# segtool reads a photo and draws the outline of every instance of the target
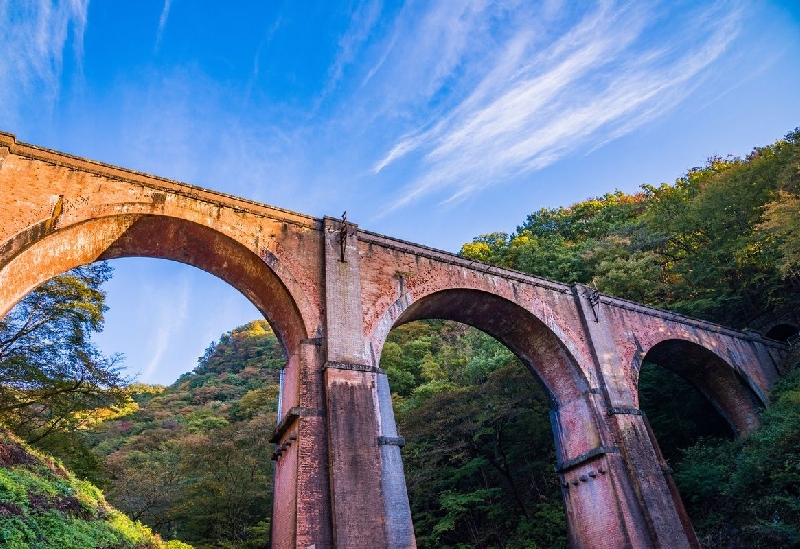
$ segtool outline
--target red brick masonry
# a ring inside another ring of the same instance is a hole
[[[271,323],[287,354],[281,421],[274,434],[276,467],[272,546],[278,548],[404,548],[416,546],[401,462],[402,437],[396,431],[386,374],[378,368],[382,346],[391,327],[423,318],[450,319],[470,324],[494,336],[516,353],[545,386],[553,400],[552,423],[572,547],[586,548],[669,548],[700,547],[645,417],[638,409],[638,372],[644,358],[677,371],[708,394],[737,432],[754,429],[786,348],[781,343],[603,295],[581,285],[570,286],[460,258],[455,255],[364,231],[334,218],[319,219],[216,192],[16,142],[13,135],[0,133],[0,316],[5,314],[38,284],[73,267],[98,260],[130,256],[165,258],[192,265],[222,278],[249,298]]]

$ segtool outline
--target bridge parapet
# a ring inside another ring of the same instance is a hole
[[[377,245],[387,249],[401,252],[443,263],[468,269],[486,274],[498,276],[507,280],[519,282],[565,294],[570,293],[570,285],[554,281],[512,269],[465,258],[457,254],[364,230],[359,228],[359,241],[364,243]]]
[[[125,168],[17,141],[13,133],[0,132],[0,151],[5,150],[0,156],[0,168],[7,160],[10,164],[15,159],[7,157],[10,154],[29,161],[37,161],[68,170],[77,175],[94,175],[105,179],[127,183],[159,191],[163,191],[223,207],[304,227],[320,229],[323,221],[319,218],[225,193],[135,170]],[[51,186],[52,191],[58,191],[61,187]],[[10,185],[6,190],[14,190]]]
[[[599,301],[604,305],[653,317],[690,326],[708,332],[725,335],[737,339],[752,341],[779,350],[786,350],[786,345],[773,339],[765,337],[755,331],[738,330],[711,322],[662,309],[652,307],[620,298],[599,294]]]

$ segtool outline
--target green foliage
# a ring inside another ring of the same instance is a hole
[[[800,275],[800,194],[793,194],[786,191],[781,191],[776,200],[766,205],[764,221],[759,227],[774,238],[776,248],[780,255],[778,264],[783,277],[797,279]]]
[[[183,540],[198,548],[256,549],[265,546],[268,540],[272,489],[272,446],[267,440],[276,422],[279,370],[285,362],[282,347],[264,320],[252,322],[227,333],[205,351],[194,371],[183,375],[170,387],[132,387],[138,408],[128,415],[105,421],[92,431],[83,431],[84,439],[103,463],[104,475],[102,481],[110,501],[130,516],[147,524],[164,537]]]
[[[194,376],[205,374],[238,374],[244,370],[268,370],[279,371],[283,366],[285,361],[282,347],[265,320],[256,320],[222,335],[218,343],[212,343],[198,361],[198,365],[193,372]]]
[[[793,368],[790,373],[777,383],[772,394],[772,406],[763,412],[761,429],[734,441],[707,439],[688,449],[676,470],[676,481],[685,497],[685,502],[705,547],[748,548],[755,547],[788,548],[800,546],[800,359],[795,353]]]
[[[588,283],[596,273],[596,265],[603,260],[610,261],[620,253],[624,256],[630,255],[631,241],[641,223],[640,218],[644,210],[644,194],[629,196],[617,190],[615,193],[576,204],[567,208],[543,209],[529,215],[523,225],[517,228],[516,234],[494,233],[479,237],[462,247],[461,254],[467,257],[562,281]],[[604,253],[597,255],[598,247],[605,248]]]
[[[778,192],[791,185],[791,171],[797,171],[799,142],[780,141],[773,145],[756,149],[744,160],[736,158],[712,158],[705,167],[691,170],[673,186],[645,187],[648,197],[647,226],[662,243],[655,249],[665,258],[664,273],[668,276],[671,294],[666,303],[679,312],[741,326],[743,321],[792,303],[797,299],[798,289],[785,280],[781,272],[781,251],[763,225],[765,206],[771,203],[776,210],[786,198]]]
[[[10,549],[83,549],[94,547],[113,549],[165,549],[170,546],[139,523],[134,522],[108,505],[99,490],[87,482],[78,480],[52,459],[34,451],[4,429],[0,429],[0,529],[0,544]],[[189,545],[185,546],[172,549],[192,549]]]
[[[91,333],[102,330],[105,295],[100,286],[111,277],[111,269],[103,262],[74,269],[48,281],[36,288],[0,321],[0,422],[33,444],[51,435],[71,432],[91,421],[96,411],[125,403],[127,395],[124,389],[126,381],[120,374],[117,357],[103,357],[91,343]]]

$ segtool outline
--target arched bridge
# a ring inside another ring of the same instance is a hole
[[[131,256],[163,258],[193,265],[226,281],[250,299],[272,325],[287,354],[281,420],[273,435],[277,460],[273,514],[273,548],[414,548],[415,544],[401,457],[402,439],[396,431],[387,376],[379,367],[382,346],[391,327],[423,318],[449,319],[472,325],[500,340],[523,361],[549,392],[560,477],[572,546],[584,548],[698,547],[697,541],[638,401],[638,370],[645,359],[675,370],[703,392],[737,431],[752,430],[778,372],[785,346],[771,340],[599,294],[584,286],[563,284],[475,262],[451,254],[365,231],[343,220],[315,218],[223,194],[17,142],[12,134],[0,134],[0,315],[4,315],[38,284],[76,266],[99,260]]]

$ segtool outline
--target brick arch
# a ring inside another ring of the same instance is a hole
[[[784,322],[785,323],[777,323],[771,326],[765,333],[765,337],[777,340],[783,342],[785,342],[797,335],[799,330],[797,325]]]
[[[19,301],[39,284],[74,267],[101,260],[128,257],[147,257],[171,260],[197,267],[225,281],[248,298],[272,325],[288,356],[308,333],[305,320],[294,296],[278,273],[281,269],[276,258],[270,254],[262,257],[231,237],[201,224],[181,218],[151,214],[122,214],[88,219],[56,229],[34,226],[15,236],[10,242],[1,244],[0,251],[10,251],[0,258],[0,315],[4,315]]]
[[[589,389],[589,384],[566,345],[547,325],[528,310],[508,299],[485,291],[461,288],[437,291],[418,298],[409,304],[403,296],[385,311],[373,335],[374,347],[381,348],[391,328],[413,321],[425,319],[439,319],[457,321],[474,327],[492,336],[514,352],[544,385],[555,407],[578,398]]]
[[[683,378],[704,395],[728,422],[736,434],[750,431],[758,426],[760,406],[764,404],[742,376],[725,360],[717,353],[696,342],[685,339],[664,339],[650,348],[641,361],[650,362],[670,370]],[[635,395],[638,404],[638,389]],[[638,388],[638,370],[636,382]]]

